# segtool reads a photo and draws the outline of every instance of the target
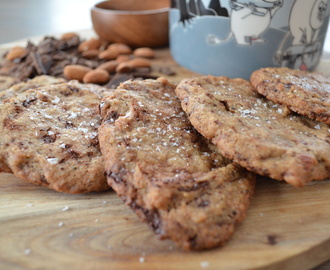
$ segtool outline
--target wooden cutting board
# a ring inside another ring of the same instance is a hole
[[[238,227],[231,240],[224,247],[202,252],[185,252],[177,248],[174,243],[168,240],[159,240],[148,227],[140,222],[132,211],[111,191],[81,195],[64,194],[26,183],[10,174],[0,174],[0,269],[151,269],[285,269],[309,269],[322,263],[330,258],[330,180],[314,182],[303,188],[295,188],[287,184],[269,179],[258,179],[254,197],[246,219]],[[168,49],[157,50],[157,57],[153,63],[155,71],[161,67],[169,67],[177,73],[167,77],[175,83],[183,78],[197,75],[177,65],[172,59]],[[319,70],[329,65],[326,59],[321,63]]]

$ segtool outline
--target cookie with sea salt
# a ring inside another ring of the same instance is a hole
[[[223,245],[232,235],[236,225],[244,219],[254,189],[255,175],[248,172],[240,166],[221,156],[213,145],[200,135],[190,124],[174,92],[175,87],[162,77],[157,80],[129,81],[122,84],[113,94],[102,101],[100,107],[103,120],[99,130],[100,147],[105,160],[105,168],[109,184],[126,203],[132,208],[142,221],[146,222],[160,238],[168,238],[174,241],[185,250],[200,250]]]
[[[20,82],[12,85],[6,89],[0,92],[0,105],[5,99],[9,98],[13,97],[13,96],[24,92],[30,89],[38,88],[39,87],[57,84],[64,83],[66,82],[66,80],[62,78],[58,78],[51,76],[45,75],[41,75],[29,80],[25,82]]]
[[[240,79],[231,79],[224,77],[204,76],[184,80],[176,87],[176,92],[181,101],[181,105],[195,128],[203,135],[214,143],[223,155],[233,160],[253,172],[279,180],[284,180],[295,186],[302,186],[313,180],[320,180],[330,177],[330,126],[294,113],[284,106],[273,103],[255,91],[250,82]]]
[[[9,172],[20,178],[37,185],[41,185],[58,191],[70,193],[83,193],[109,189],[104,172],[104,165],[98,142],[98,130],[101,120],[98,111],[100,96],[91,91],[91,87],[71,82],[29,90],[6,100],[0,107],[0,172]]]
[[[319,73],[315,73],[282,67],[280,68],[263,68],[254,72],[251,76],[251,82],[258,92],[274,102],[288,106],[293,111],[313,119],[330,124],[330,77]]]

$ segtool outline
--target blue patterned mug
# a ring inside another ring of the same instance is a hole
[[[181,65],[193,71],[203,74],[221,75],[231,77],[239,77],[248,79],[253,71],[262,67],[281,66],[304,70],[313,70],[319,63],[328,26],[330,10],[330,0],[171,0],[170,21],[170,47],[173,58]]]

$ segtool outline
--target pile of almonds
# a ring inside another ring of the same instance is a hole
[[[5,58],[0,67],[0,75],[5,75],[14,77],[22,81],[41,75],[50,75],[56,77],[61,77],[70,80],[77,80],[81,82],[99,84],[114,88],[121,82],[130,79],[142,78],[143,79],[156,77],[151,75],[152,68],[151,63],[151,59],[155,57],[155,51],[146,47],[133,49],[125,44],[119,43],[109,43],[98,38],[93,38],[86,40],[81,40],[79,36],[75,33],[66,33],[59,39],[52,37],[45,37],[37,46],[28,41],[27,47],[13,47],[5,54]],[[170,71],[166,70],[166,75],[171,75]]]
[[[83,42],[79,45],[78,50],[84,58],[91,59],[98,59],[104,61],[100,65],[93,69],[83,65],[67,65],[64,69],[64,77],[69,80],[77,80],[85,83],[106,84],[110,79],[111,75],[118,73],[129,73],[135,71],[142,71],[148,74],[151,70],[151,63],[149,59],[155,58],[155,52],[150,48],[145,47],[136,49],[134,50],[125,44],[119,43],[114,43],[110,44],[104,48],[104,45],[100,39],[92,38]]]

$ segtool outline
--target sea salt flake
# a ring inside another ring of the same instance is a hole
[[[314,125],[314,128],[320,130],[318,129],[322,129],[321,128],[319,124],[318,123],[315,127]]]
[[[63,223],[62,221],[58,223],[58,227],[60,227],[64,226],[64,221]]]
[[[55,99],[52,100],[53,105],[54,104],[58,104],[60,102],[60,98],[56,96]]]
[[[140,263],[144,263],[145,262],[145,258],[144,257],[140,257],[139,260]]]
[[[25,255],[29,255],[31,253],[31,249],[25,249],[24,251]]]
[[[58,158],[47,158],[47,161],[51,164],[58,164]]]
[[[59,145],[59,147],[65,149],[66,145],[67,144],[63,143]]]
[[[83,133],[87,133],[88,131],[88,129],[87,128],[83,128],[79,127],[78,130],[82,131]]]
[[[98,134],[97,132],[93,132],[89,134],[89,138],[92,139],[96,138]]]
[[[71,115],[67,118],[72,119],[77,118],[77,113],[73,112],[71,112]]]

